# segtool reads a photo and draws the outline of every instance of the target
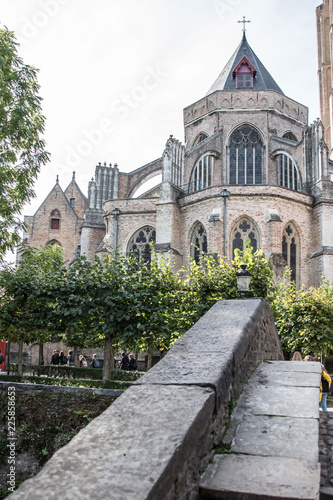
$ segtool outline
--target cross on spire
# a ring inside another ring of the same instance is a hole
[[[251,22],[250,20],[246,20],[245,17],[246,16],[243,16],[243,20],[239,21],[236,22],[241,23],[243,23],[243,33],[245,36],[245,31],[246,31],[245,27],[245,23],[249,23]]]

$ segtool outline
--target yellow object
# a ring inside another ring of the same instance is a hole
[[[328,381],[329,385],[329,387],[331,386],[331,382],[332,382],[331,378],[328,373],[324,370],[322,370],[321,375]],[[322,396],[322,380],[320,383],[320,397],[319,401],[321,402]]]

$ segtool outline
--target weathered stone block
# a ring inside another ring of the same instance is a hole
[[[290,458],[283,458],[240,455],[221,455],[215,457],[213,464],[208,467],[201,480],[200,486],[201,498],[203,500],[210,498],[220,499],[251,500],[264,498],[268,500],[282,499],[289,500],[319,500],[320,465],[315,462]]]

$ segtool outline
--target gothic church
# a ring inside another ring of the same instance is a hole
[[[327,133],[320,119],[308,126],[308,108],[285,95],[248,43],[244,28],[241,42],[205,96],[184,109],[185,145],[170,135],[161,157],[129,173],[120,172],[117,165],[98,165],[88,188],[88,198],[83,194],[76,183],[75,175],[64,193],[57,183],[34,216],[25,218],[28,228],[24,241],[35,246],[57,243],[64,247],[66,259],[70,262],[80,252],[92,260],[96,253],[118,251],[127,255],[132,251],[148,262],[151,257],[151,243],[156,251],[172,257],[175,269],[188,265],[190,256],[197,261],[203,253],[224,255],[231,260],[236,248],[243,249],[247,239],[254,249],[262,248],[267,258],[272,257],[275,275],[281,278],[286,264],[290,267],[292,275],[298,286],[319,285],[322,275],[333,281],[333,163],[329,158],[330,142],[325,140]],[[319,49],[319,71],[321,68],[321,44],[328,44],[327,20],[330,0],[326,0],[317,10]],[[162,177],[162,183],[137,197],[136,191],[159,173]],[[321,89],[325,87],[326,67],[320,74]],[[322,96],[322,111],[327,105],[327,96]]]

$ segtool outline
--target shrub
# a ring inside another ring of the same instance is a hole
[[[102,368],[87,368],[62,366],[46,365],[41,366],[39,365],[34,365],[30,366],[24,365],[23,370],[25,372],[31,372],[32,370],[34,376],[42,376],[66,379],[79,379],[102,380]],[[141,377],[146,372],[133,371],[129,371],[117,369],[113,369],[111,372],[111,380],[117,380],[133,382]],[[17,371],[17,364],[11,364],[11,371]]]
[[[132,383],[132,381],[120,380],[112,380],[105,382],[101,380],[75,379],[63,379],[51,377],[42,377],[25,375],[21,376],[17,375],[11,375],[7,376],[3,376],[3,380],[7,381],[25,383],[29,383],[47,385],[65,386],[74,387],[80,387],[108,389],[115,389],[126,390]]]

